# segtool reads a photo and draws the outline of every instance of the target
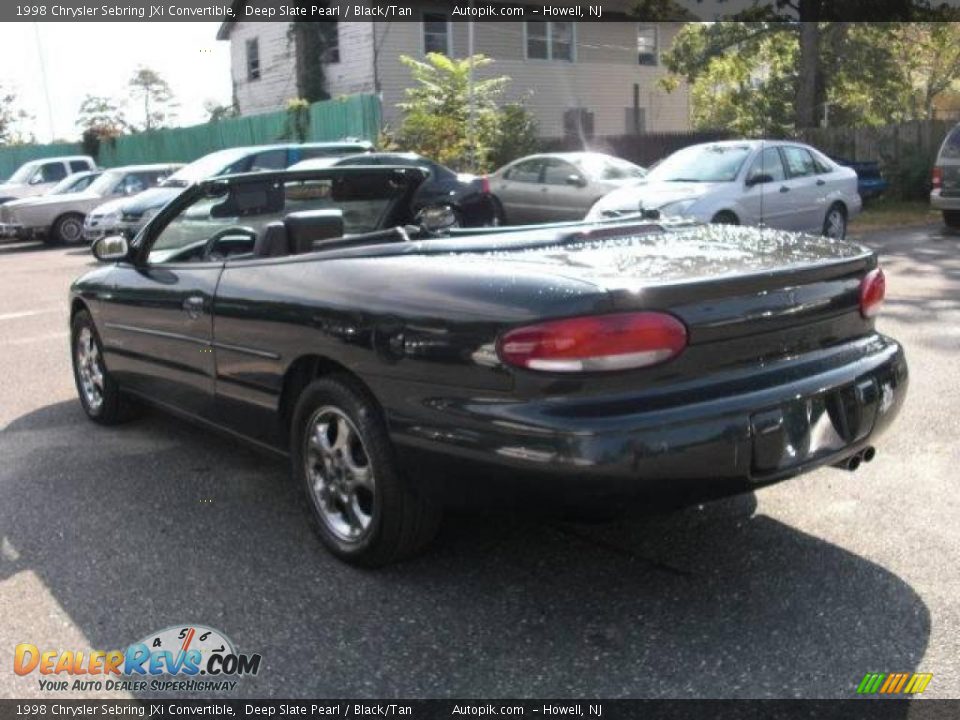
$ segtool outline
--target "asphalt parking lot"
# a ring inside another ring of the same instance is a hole
[[[880,326],[905,344],[911,369],[910,396],[896,426],[878,445],[877,459],[854,474],[828,469],[747,496],[674,513],[604,525],[571,525],[526,517],[459,516],[448,519],[431,551],[410,563],[371,573],[335,562],[315,541],[283,465],[223,438],[153,413],[121,428],[102,429],[85,420],[75,396],[69,365],[66,294],[69,282],[93,261],[86,249],[49,249],[37,244],[0,245],[0,645],[5,656],[0,692],[3,697],[42,697],[35,675],[20,679],[9,670],[14,643],[78,650],[119,648],[165,626],[199,622],[222,630],[242,650],[264,656],[259,676],[244,680],[235,697],[851,697],[865,672],[933,672],[926,696],[960,697],[960,296],[960,237],[932,226],[873,234],[864,240],[881,252],[888,279],[888,300]]]

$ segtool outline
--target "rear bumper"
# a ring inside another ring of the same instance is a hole
[[[521,476],[550,483],[564,494],[671,494],[675,491],[703,499],[766,485],[848,457],[873,444],[899,412],[908,386],[907,364],[900,344],[879,334],[858,341],[732,377],[712,378],[699,386],[655,389],[613,397],[537,399],[528,402],[432,398],[416,417],[388,408],[389,428],[403,460],[440,473],[439,478],[464,478],[473,483]]]
[[[933,190],[930,195],[931,207],[936,210],[956,210],[960,211],[960,196],[954,196],[944,197],[939,190]]]

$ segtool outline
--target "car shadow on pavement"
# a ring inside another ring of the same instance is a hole
[[[931,621],[924,602],[904,581],[877,564],[755,511],[751,496],[613,525],[572,525],[530,516],[452,515],[429,551],[412,561],[376,571],[360,571],[333,560],[314,538],[284,465],[220,437],[154,413],[119,428],[100,428],[85,420],[76,402],[63,402],[20,417],[0,432],[0,580],[31,572],[49,596],[15,599],[41,607],[52,598],[94,649],[117,649],[167,626],[198,622],[222,630],[242,652],[261,653],[264,665],[257,677],[244,679],[233,697],[851,697],[865,672],[915,671],[927,645]],[[31,623],[24,621],[21,635],[28,641]],[[16,681],[36,689],[36,677]]]
[[[9,241],[0,243],[0,256],[32,252],[41,252],[50,251],[62,248],[44,243],[40,241]]]

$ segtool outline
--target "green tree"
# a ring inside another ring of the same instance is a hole
[[[124,133],[129,127],[125,114],[120,104],[108,97],[88,94],[81,103],[78,113],[76,124],[83,131],[90,131],[102,138],[116,137]]]
[[[0,145],[6,145],[21,144],[33,139],[24,135],[20,127],[21,123],[29,119],[30,115],[22,109],[17,107],[18,98],[15,92],[7,89],[0,85]]]
[[[227,104],[221,104],[209,98],[204,104],[204,110],[207,114],[207,122],[216,122],[225,119],[239,116],[239,109],[235,103]]]
[[[142,129],[146,131],[162,127],[175,116],[177,104],[168,83],[155,71],[149,68],[141,66],[135,71],[128,84],[134,97],[140,99],[143,104],[143,122]]]
[[[927,0],[850,0],[840,3],[829,0],[775,0],[767,4],[756,4],[745,10],[729,14],[725,19],[731,21],[699,26],[696,36],[689,34],[667,54],[667,66],[693,83],[705,71],[711,60],[767,36],[792,37],[797,47],[793,83],[793,127],[800,128],[816,126],[829,103],[836,102],[837,94],[830,91],[837,85],[836,69],[838,53],[853,34],[853,28],[862,24],[843,21],[844,17],[883,17],[886,21],[942,20],[955,18],[957,11],[940,4],[935,5]],[[638,0],[635,11],[648,17],[664,18],[677,16],[677,7],[669,0]],[[875,58],[879,56],[891,57],[890,47],[873,47]],[[868,73],[873,70],[868,66],[862,66]]]
[[[903,69],[906,79],[905,98],[915,118],[930,119],[933,115],[934,103],[939,96],[956,87],[960,78],[960,22],[921,22],[904,24],[898,30],[895,46],[898,65]]]
[[[419,153],[457,170],[484,171],[508,151],[509,133],[520,131],[521,135],[515,138],[522,143],[528,142],[531,132],[535,135],[536,127],[523,106],[507,105],[502,108],[498,104],[510,80],[507,76],[487,77],[483,70],[494,62],[484,55],[475,55],[471,58],[455,59],[439,53],[428,53],[424,62],[402,55],[399,60],[410,69],[415,84],[405,91],[407,99],[397,105],[403,113],[403,119],[395,135],[387,140],[389,144]],[[474,79],[471,90],[471,73]]]

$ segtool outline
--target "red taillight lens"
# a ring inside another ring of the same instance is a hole
[[[879,268],[875,268],[866,275],[862,280],[860,286],[860,307],[861,315],[865,318],[871,318],[877,315],[885,297],[885,277],[883,271]]]
[[[941,167],[934,167],[932,171],[931,181],[933,189],[940,189],[942,186],[942,182],[943,172]]]
[[[490,194],[490,182],[488,176],[485,175],[480,178],[481,185],[481,189],[482,193],[486,194]]]
[[[687,345],[687,332],[683,323],[671,315],[655,312],[637,312],[573,318],[547,322],[515,329],[503,334],[497,345],[498,355],[504,363],[528,369],[552,372],[578,372],[611,371],[646,367],[666,361],[678,355]]]

